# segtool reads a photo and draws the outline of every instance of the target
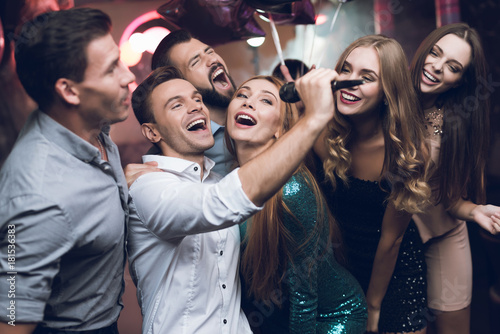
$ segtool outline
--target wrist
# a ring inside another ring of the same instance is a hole
[[[311,115],[306,113],[302,118],[306,128],[310,131],[315,134],[317,133],[321,133],[331,119],[332,118],[324,115]]]
[[[475,204],[469,212],[469,219],[466,220],[477,222],[476,216],[479,212],[480,214],[480,209],[481,205],[479,205]]]
[[[380,312],[381,306],[382,305],[378,304],[370,303],[367,299],[367,310],[373,312]]]

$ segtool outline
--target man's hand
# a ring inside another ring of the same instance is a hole
[[[322,129],[333,117],[335,108],[333,95],[331,85],[332,81],[338,78],[338,74],[333,70],[322,68],[311,70],[311,71],[295,81],[295,86],[305,106],[305,117],[309,118],[314,124]]]
[[[129,164],[124,168],[124,172],[127,182],[129,188],[139,177],[145,174],[153,172],[162,172],[162,170],[157,167],[158,163],[154,161],[150,161],[143,164]]]

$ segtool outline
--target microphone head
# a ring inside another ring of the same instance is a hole
[[[293,82],[289,82],[287,83],[286,83],[280,88],[279,93],[281,100],[285,102],[291,103],[295,103],[299,101],[300,101],[300,97],[298,93],[295,88],[295,83]]]

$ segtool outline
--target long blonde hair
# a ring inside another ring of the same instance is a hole
[[[297,244],[284,222],[284,214],[291,216],[296,224],[302,224],[284,202],[282,189],[265,203],[263,210],[254,215],[247,229],[247,234],[244,242],[246,246],[241,258],[241,273],[247,285],[247,293],[257,299],[267,304],[274,303],[278,305],[282,305],[282,285],[286,277],[286,269],[288,264],[292,264],[294,255],[302,252],[305,245],[311,242],[319,243],[322,230],[325,222],[329,224],[330,237],[335,239],[335,244],[339,243],[339,234],[335,224],[329,213],[319,187],[312,174],[303,163],[298,168],[295,173],[303,175],[316,199],[317,216],[315,217],[317,222],[309,238],[301,244]],[[298,113],[294,105],[282,101],[280,110],[281,120],[280,136],[289,131],[298,119]],[[260,79],[269,81],[279,88],[283,85],[283,81],[271,76],[256,76],[246,81],[242,86],[248,81]],[[236,152],[234,144],[226,131],[225,138],[229,150],[234,156]]]
[[[430,195],[430,188],[426,182],[426,175],[427,165],[424,156],[425,149],[424,140],[423,115],[410,79],[406,57],[400,45],[394,39],[379,35],[370,35],[358,39],[349,46],[342,54],[336,66],[336,70],[339,74],[348,56],[357,47],[372,47],[378,53],[380,65],[380,76],[383,92],[388,105],[381,105],[381,118],[384,138],[385,154],[381,176],[387,183],[391,189],[385,189],[390,192],[388,201],[393,203],[397,210],[404,210],[412,213],[421,212]],[[348,185],[348,175],[351,165],[351,154],[349,150],[354,137],[351,120],[347,117],[336,111],[334,118],[328,125],[328,134],[326,140],[328,155],[324,162],[325,175],[332,183],[335,190],[336,184],[336,175]]]

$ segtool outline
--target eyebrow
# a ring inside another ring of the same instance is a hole
[[[184,97],[181,95],[177,95],[168,99],[164,105],[163,108],[164,109],[172,102],[176,100],[182,99]],[[198,90],[194,90],[191,96],[193,96],[197,95],[201,96],[201,94]]]
[[[275,94],[270,91],[266,90],[261,90],[261,92],[266,93],[272,95],[277,101],[277,98]],[[246,89],[250,91],[252,91],[252,89],[248,86],[243,86],[239,89],[241,90],[242,89]]]
[[[452,62],[461,67],[461,71],[462,69],[463,71],[464,67],[460,62],[455,59],[450,59],[450,62]],[[434,47],[436,47],[441,54],[443,54],[444,53],[442,49],[438,46],[440,45],[435,44]]]
[[[373,70],[367,69],[363,69],[359,72],[364,73],[371,74],[378,78],[378,76]],[[352,67],[352,66],[346,59],[343,66],[347,66],[346,65],[350,67],[351,69]]]
[[[267,93],[271,95],[277,100],[277,98],[275,94],[271,92],[266,90],[262,90],[262,92]]]
[[[196,53],[193,57],[189,59],[188,64],[190,64],[195,60],[200,57],[201,52],[197,52],[199,53]],[[209,46],[207,46],[203,51],[203,53],[205,53],[209,50],[213,48]]]

